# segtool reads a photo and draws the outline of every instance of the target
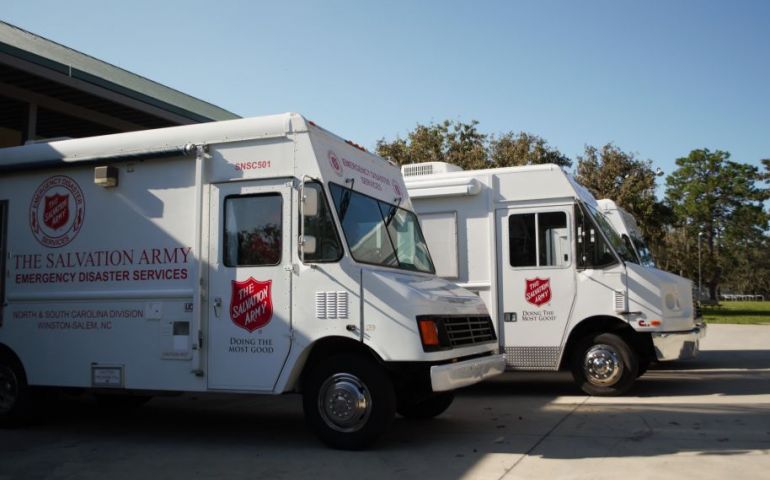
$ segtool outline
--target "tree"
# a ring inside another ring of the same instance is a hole
[[[383,138],[377,142],[376,153],[401,165],[434,161],[451,163],[467,170],[533,164],[554,163],[563,167],[571,167],[572,161],[556,149],[549,146],[546,141],[539,136],[523,132],[516,133],[510,132],[502,134],[498,137],[481,133],[477,128],[478,122],[474,120],[469,123],[447,120],[437,124],[423,125],[419,124],[403,139],[399,137],[389,142]]]
[[[666,199],[676,215],[677,221],[675,227],[682,231],[690,252],[697,252],[697,243],[700,237],[702,253],[701,267],[703,282],[708,288],[710,300],[717,300],[718,289],[723,280],[745,275],[741,274],[741,266],[750,271],[752,266],[746,263],[752,250],[758,248],[766,241],[767,215],[763,208],[763,201],[768,198],[768,190],[758,185],[764,178],[756,166],[732,162],[727,151],[701,149],[691,151],[688,156],[675,160],[678,167],[667,179]],[[694,279],[697,275],[697,257],[678,259],[679,268],[687,272]]]
[[[591,145],[586,146],[584,156],[578,156],[577,174],[576,178],[580,183],[591,191],[596,198],[608,198],[614,200],[617,204],[635,217],[643,234],[656,258],[661,258],[665,232],[665,223],[671,216],[671,212],[655,197],[656,173],[653,169],[651,160],[638,160],[634,154],[625,152],[613,144],[609,143],[599,149]]]
[[[526,165],[546,164],[551,163],[566,168],[572,167],[572,161],[556,149],[550,147],[544,139],[538,136],[524,132],[515,133],[509,132],[497,137],[492,137],[490,144],[490,154],[492,163],[499,167]]]

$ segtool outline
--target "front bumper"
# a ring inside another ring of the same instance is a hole
[[[467,360],[459,362],[435,366],[430,367],[431,386],[434,392],[448,391],[474,384],[493,376],[503,373],[505,369],[505,360],[503,354],[495,355]]]
[[[706,333],[706,323],[698,323],[692,330],[680,332],[670,332],[652,333],[652,339],[656,355],[658,361],[665,361],[680,360],[694,358],[699,352],[699,343],[700,339],[704,338]]]

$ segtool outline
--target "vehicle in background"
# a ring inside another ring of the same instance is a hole
[[[323,441],[337,448],[364,449],[387,429],[395,414],[423,418],[438,415],[452,403],[452,391],[504,371],[504,362],[488,311],[479,297],[437,276],[397,166],[338,137],[293,113],[29,145],[0,151],[0,422],[15,423],[34,413],[36,387],[58,387],[95,393],[104,398],[140,400],[161,392],[302,393],[306,419]]]
[[[480,294],[495,320],[502,350],[509,370],[570,370],[581,389],[593,395],[616,395],[626,392],[651,362],[684,359],[696,355],[706,328],[696,323],[691,281],[641,264],[612,226],[589,191],[556,165],[544,165],[465,171],[454,165],[435,162],[402,166],[409,195],[418,214],[439,275]]]

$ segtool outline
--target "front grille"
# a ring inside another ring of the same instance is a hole
[[[496,337],[492,322],[489,316],[454,316],[440,318],[446,332],[451,347],[459,347],[495,341]]]

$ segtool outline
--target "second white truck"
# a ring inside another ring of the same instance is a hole
[[[626,392],[652,362],[682,359],[696,355],[706,328],[696,321],[691,281],[641,264],[601,212],[593,195],[556,165],[547,165],[464,171],[453,165],[436,162],[402,166],[409,194],[420,220],[439,275],[478,293],[496,321],[502,351],[510,370],[570,370],[579,386],[588,394],[615,395]]]

